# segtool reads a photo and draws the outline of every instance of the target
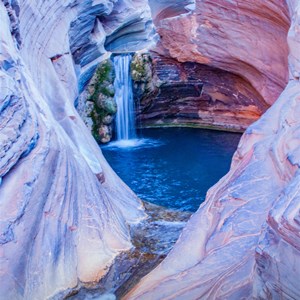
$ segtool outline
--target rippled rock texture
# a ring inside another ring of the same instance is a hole
[[[174,211],[163,208],[163,207],[144,202],[145,210],[148,216],[148,218],[138,224],[131,226],[130,231],[134,248],[119,255],[102,280],[95,286],[91,289],[84,288],[72,291],[73,296],[67,299],[74,300],[78,300],[97,299],[101,296],[109,293],[113,299],[120,299],[126,293],[144,276],[156,267],[166,256],[171,250],[184,226],[191,215],[191,212]]]
[[[209,190],[206,201],[193,216],[185,228],[177,243],[167,258],[153,271],[147,275],[124,299],[300,299],[299,283],[300,261],[299,169],[300,164],[299,137],[300,124],[299,120],[300,94],[299,72],[300,68],[300,1],[287,1],[291,16],[292,24],[288,34],[290,79],[288,85],[273,106],[255,123],[247,129],[234,156],[230,172],[213,187]],[[254,1],[246,12],[258,13],[261,19],[263,9],[274,8],[278,14],[265,15],[272,24],[275,17],[281,15],[277,24],[281,24],[287,10],[283,1],[270,1],[266,2]],[[214,13],[214,6],[222,11],[228,6],[236,5],[238,11],[251,2],[245,1],[198,1],[196,7],[201,4],[204,12]],[[204,35],[208,30],[207,26],[213,30],[218,19],[209,19],[203,30]],[[224,49],[229,50],[244,42],[241,37]],[[266,84],[264,94],[272,97],[272,90],[267,89],[271,86]],[[242,22],[232,27],[249,26],[249,22]],[[255,62],[259,51],[248,56]],[[259,24],[255,23],[257,32],[254,38],[259,37]],[[231,19],[235,22],[239,15],[234,13]],[[225,21],[223,25],[224,34],[228,34]],[[281,76],[285,74],[284,70],[276,75]],[[216,54],[214,46],[210,52]],[[269,39],[266,35],[266,39],[262,38],[263,43]],[[178,57],[184,53],[177,51]],[[280,51],[278,46],[273,52]],[[226,21],[229,15],[223,15]]]
[[[99,23],[99,18],[106,16],[116,10],[115,1],[6,1],[0,1],[1,36],[0,61],[0,208],[0,299],[45,299],[81,284],[98,281],[105,273],[115,257],[122,251],[132,248],[128,224],[135,223],[144,218],[142,205],[135,195],[125,186],[106,163],[96,143],[75,109],[74,102],[99,59],[103,59],[102,50],[106,35]],[[117,1],[125,8],[132,5],[130,1]],[[127,41],[130,43],[130,34]]]
[[[87,0],[81,1],[2,0],[0,4],[1,36],[0,61],[0,183],[0,299],[45,299],[59,294],[58,299],[75,286],[97,281],[104,276],[115,257],[122,251],[129,250],[132,246],[128,224],[136,223],[145,217],[141,203],[120,180],[106,163],[98,147],[74,107],[74,103],[95,71],[97,64],[106,58],[106,49],[121,51],[139,46],[143,48],[153,37],[148,6],[142,1]],[[272,104],[287,82],[287,48],[286,37],[292,15],[292,25],[288,34],[290,78],[287,88],[263,117],[246,131],[235,155],[229,174],[210,190],[206,201],[190,221],[169,256],[127,295],[126,299],[267,299],[300,299],[298,279],[300,274],[299,177],[299,161],[300,39],[299,35],[300,5],[299,0],[246,1],[204,0],[163,1],[149,0],[152,15],[160,37],[155,53],[180,62],[194,62],[218,69],[232,73],[247,82],[243,87],[251,87],[265,103]]]

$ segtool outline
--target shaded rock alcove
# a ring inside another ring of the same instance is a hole
[[[137,104],[137,116],[138,124],[143,127],[184,126],[214,128],[226,130],[243,131],[252,123],[258,119],[261,115],[269,106],[258,92],[253,88],[249,82],[239,76],[226,71],[205,65],[192,62],[187,62],[181,63],[174,59],[151,52],[149,53],[139,53],[134,56],[132,64],[132,75],[134,82],[134,93]]]

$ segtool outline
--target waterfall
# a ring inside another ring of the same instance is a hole
[[[132,57],[131,54],[123,54],[114,57],[114,65],[116,77],[114,82],[115,94],[115,100],[117,104],[116,125],[117,136],[117,140],[127,140],[134,139],[136,136],[135,122],[133,93],[132,88],[132,81],[130,73],[130,65]]]

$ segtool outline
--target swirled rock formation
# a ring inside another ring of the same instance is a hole
[[[71,288],[100,280],[118,254],[132,247],[128,224],[139,222],[145,215],[141,203],[106,163],[97,145],[75,109],[74,105],[99,63],[107,57],[106,50],[122,51],[130,49],[142,48],[153,39],[149,8],[144,1],[86,0],[49,1],[1,0],[0,5],[0,188],[0,299],[31,299],[62,298]],[[245,133],[234,157],[230,172],[217,185],[210,189],[206,201],[188,223],[172,252],[155,270],[148,275],[127,295],[126,299],[299,299],[300,295],[298,284],[300,251],[299,182],[299,164],[300,36],[300,0],[242,1],[208,0],[166,1],[149,0],[152,15],[161,39],[153,51],[157,54],[180,63],[193,62],[204,65],[207,70],[217,69],[231,74],[253,99],[260,101],[261,107],[272,104],[279,95],[287,81],[287,32],[291,18],[292,24],[288,34],[290,79],[286,88],[274,105],[255,123]]]
[[[137,222],[145,217],[141,203],[133,193],[127,188],[106,163],[96,143],[75,109],[74,103],[97,62],[104,56],[102,52],[106,35],[100,29],[99,17],[112,13],[115,1],[6,1],[0,1],[0,17],[1,21],[0,34],[0,143],[1,147],[0,172],[0,299],[45,299],[66,291],[80,284],[96,282],[103,276],[118,253],[131,247],[128,224]]]
[[[299,112],[300,88],[299,74],[300,68],[300,32],[299,28],[300,12],[300,1],[287,1],[291,16],[292,24],[288,34],[290,79],[288,85],[273,106],[255,123],[247,129],[234,156],[230,172],[213,187],[209,191],[205,202],[191,219],[169,256],[152,272],[148,275],[127,295],[126,299],[300,299],[300,293],[298,280],[300,272],[299,177],[300,156],[299,149],[299,135],[300,125],[298,116]],[[277,4],[276,9],[285,3],[279,1],[264,2],[267,6]],[[206,5],[214,5],[211,1],[201,1],[205,12]],[[228,5],[235,3],[242,7],[246,2],[231,1]],[[263,5],[259,0],[251,3]],[[217,0],[218,7],[222,2]],[[269,93],[266,86],[265,93]]]

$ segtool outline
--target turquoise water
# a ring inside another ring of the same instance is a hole
[[[204,201],[207,190],[229,171],[231,160],[236,149],[241,136],[240,134],[209,130],[188,128],[160,128],[158,129],[145,129],[139,133],[139,139],[135,140],[117,142],[113,142],[106,146],[101,147],[104,155],[109,163],[126,184],[142,199],[150,202],[170,208],[186,211],[196,211],[201,203]]]

